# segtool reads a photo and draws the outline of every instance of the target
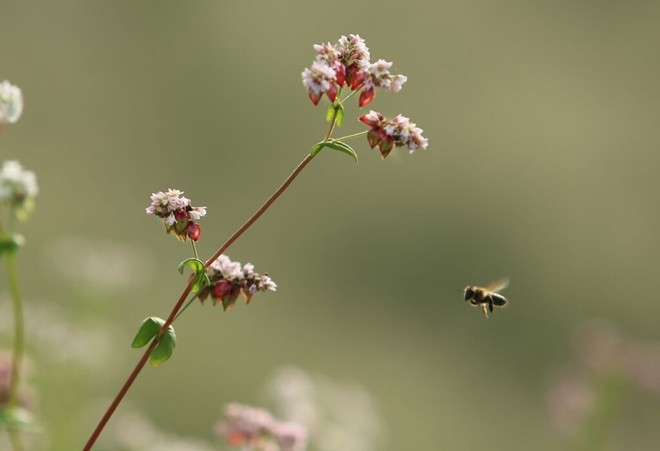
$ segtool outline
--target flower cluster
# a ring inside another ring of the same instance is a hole
[[[403,75],[392,75],[389,70],[393,63],[380,59],[373,64],[369,62],[370,54],[364,40],[358,35],[351,34],[347,37],[343,35],[335,46],[329,43],[314,45],[317,55],[311,66],[302,72],[302,80],[312,102],[317,105],[324,93],[333,103],[341,87],[347,86],[353,91],[361,89],[359,104],[361,108],[370,103],[375,95],[375,88],[383,88],[397,93],[408,78]]]
[[[21,90],[16,86],[5,80],[5,81],[0,82],[0,126],[6,123],[16,123],[22,114],[23,108],[23,98]]]
[[[223,410],[223,417],[216,427],[216,433],[226,439],[231,445],[248,447],[256,451],[305,451],[307,443],[307,434],[305,429],[296,423],[277,421],[267,410],[239,404],[233,403],[225,406]]]
[[[38,193],[38,188],[35,174],[31,171],[25,170],[19,162],[10,160],[3,163],[0,169],[0,204],[4,203],[9,204],[11,208],[15,208],[20,217],[23,218],[33,209],[34,198]]]
[[[201,232],[201,228],[196,221],[206,215],[206,207],[191,207],[191,201],[187,198],[182,196],[183,192],[175,189],[170,189],[166,192],[153,193],[151,197],[152,202],[150,206],[146,208],[146,213],[150,214],[163,218],[167,233],[173,232],[178,239],[185,241],[187,237],[195,241],[199,239]]]
[[[386,158],[394,147],[407,147],[411,153],[420,148],[425,150],[428,145],[428,140],[422,136],[423,130],[417,126],[406,117],[401,115],[396,115],[393,119],[388,120],[380,113],[371,110],[369,113],[364,115],[359,118],[359,120],[372,128],[367,135],[368,141],[371,148],[378,146],[382,157]]]
[[[248,262],[243,266],[238,262],[231,261],[226,255],[222,254],[207,268],[207,275],[211,284],[207,286],[197,295],[202,302],[210,295],[214,306],[221,302],[225,311],[235,303],[239,295],[242,295],[246,303],[250,303],[255,293],[267,291],[276,291],[277,287],[276,283],[266,274],[260,275],[254,271],[254,266]]]

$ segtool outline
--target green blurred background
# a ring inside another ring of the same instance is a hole
[[[228,1],[3,2],[0,6],[1,77],[23,88],[26,112],[17,124],[6,128],[0,143],[0,160],[16,159],[37,173],[41,192],[34,217],[20,228],[29,241],[20,258],[33,372],[48,449],[79,449],[140,354],[128,346],[140,321],[148,315],[166,316],[185,283],[175,268],[191,249],[164,234],[162,224],[143,213],[152,192],[179,187],[197,204],[209,207],[198,249],[207,257],[260,205],[325,132],[324,106],[313,107],[301,83],[300,72],[314,60],[313,45],[356,32],[366,39],[373,59],[388,59],[409,81],[398,95],[380,91],[371,107],[388,115],[403,113],[423,128],[430,147],[411,156],[399,148],[385,162],[362,141],[353,143],[361,158],[358,166],[340,154],[323,152],[264,217],[228,251],[231,257],[272,275],[280,289],[230,311],[194,306],[176,324],[180,342],[173,359],[158,369],[146,368],[118,411],[137,410],[167,434],[199,438],[221,446],[211,431],[222,404],[230,401],[261,404],[260,390],[280,365],[291,364],[330,379],[360,386],[372,395],[382,428],[377,450],[555,450],[571,445],[551,424],[546,403],[555,372],[570,360],[574,328],[591,317],[604,317],[638,340],[660,340],[658,291],[659,203],[660,3],[649,1],[413,1],[403,2],[250,2]],[[608,449],[650,449],[660,440],[658,399],[637,394],[625,399],[612,425]],[[459,288],[509,275],[509,307],[488,320],[464,304]],[[355,104],[350,105],[341,135],[361,131]],[[99,449],[113,449],[110,431]],[[6,306],[6,277],[1,278],[0,293]]]

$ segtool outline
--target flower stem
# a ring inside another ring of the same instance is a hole
[[[14,339],[8,405],[8,411],[15,410],[19,405],[20,398],[19,393],[22,364],[25,346],[25,337],[23,308],[19,290],[16,252],[15,250],[8,253],[7,260],[7,269],[12,306],[14,317]],[[12,428],[9,432],[10,438],[14,451],[19,451],[23,449],[18,431]]]
[[[85,445],[82,451],[90,451],[105,426],[143,368],[147,361],[151,353],[157,344],[159,339],[172,323],[191,291],[192,285],[192,279],[191,279],[176,303],[162,327],[158,336],[154,338],[117,394]],[[280,186],[252,216],[232,235],[227,240],[205,264],[206,268],[231,246],[256,220],[260,218],[267,209],[273,204],[314,157],[313,155],[308,154]],[[336,112],[335,112],[325,139],[329,137],[333,130],[336,119]]]
[[[346,140],[355,138],[363,136],[369,133],[369,129],[365,131],[360,132],[353,134],[344,136],[337,138],[333,138],[333,139],[338,141],[341,140]]]

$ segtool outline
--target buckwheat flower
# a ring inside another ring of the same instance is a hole
[[[277,289],[277,284],[267,275],[263,275],[261,278],[261,288],[262,286],[261,291],[267,291],[265,290],[276,291]]]
[[[16,123],[22,114],[23,108],[23,98],[21,90],[16,86],[5,80],[0,83],[0,125],[7,123]]]
[[[24,169],[18,161],[10,160],[4,162],[0,170],[0,204],[7,204],[12,208],[16,209],[17,216],[21,219],[26,219],[29,214],[32,210],[34,205],[34,199],[38,193],[38,186],[34,172]]]
[[[217,434],[225,438],[230,445],[248,447],[256,451],[304,451],[307,443],[307,433],[303,427],[294,423],[277,421],[267,410],[250,406],[233,403],[227,405],[223,410],[223,416],[216,426],[215,430]]]
[[[254,265],[247,263],[243,266],[238,262],[234,262],[227,256],[222,254],[215,261],[211,263],[207,269],[207,274],[210,284],[202,289],[198,294],[198,297],[202,303],[210,296],[214,306],[221,302],[225,311],[233,306],[239,296],[242,296],[248,305],[257,292],[272,291],[276,291],[277,287],[275,283],[267,274],[261,275],[254,271]]]
[[[192,207],[190,199],[183,196],[183,191],[174,189],[170,189],[166,192],[152,193],[150,206],[145,209],[147,214],[154,215],[163,219],[167,233],[173,232],[178,239],[184,241],[189,238],[196,242],[199,238],[201,233],[201,228],[197,222],[201,218],[206,215],[206,207]]]
[[[403,75],[392,75],[389,70],[393,63],[380,59],[370,66],[367,71],[368,76],[363,82],[363,89],[360,96],[359,106],[363,107],[372,101],[375,95],[374,88],[381,88],[396,92],[400,91],[403,85],[406,81],[407,77]]]
[[[336,60],[337,61],[340,55],[336,47],[328,42],[320,45],[316,44],[313,46],[317,53],[316,61],[323,63],[329,66],[333,64]]]
[[[411,153],[420,148],[425,150],[428,145],[428,140],[422,136],[423,130],[417,126],[406,117],[400,114],[396,116],[391,120],[385,119],[383,115],[373,110],[359,118],[359,120],[372,128],[367,135],[368,142],[371,148],[378,146],[382,157],[386,158],[394,147],[407,147]]]
[[[341,55],[340,59],[347,68],[354,66],[359,70],[365,70],[369,67],[370,53],[365,41],[358,35],[351,34],[347,37],[342,35],[339,40],[338,44],[338,48]]]
[[[336,72],[328,65],[322,62],[315,61],[310,68],[306,68],[302,73],[302,78],[303,84],[308,91],[309,99],[317,106],[323,94],[325,92],[333,103],[338,93]]]

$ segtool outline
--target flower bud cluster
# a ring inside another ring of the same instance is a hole
[[[6,123],[16,123],[22,114],[23,108],[23,98],[21,90],[16,86],[5,80],[5,81],[0,82],[0,127]]]
[[[277,421],[267,410],[239,404],[233,403],[225,406],[223,410],[223,417],[216,427],[216,433],[225,438],[232,446],[240,446],[256,451],[304,451],[307,444],[307,433],[305,428],[296,423]]]
[[[254,272],[254,266],[250,263],[241,266],[240,262],[235,262],[222,253],[207,269],[207,275],[211,283],[198,293],[199,298],[202,302],[210,295],[214,306],[221,302],[225,311],[233,305],[241,294],[248,305],[257,292],[272,291],[276,291],[277,287],[276,283],[266,274],[262,275]]]
[[[150,206],[146,208],[146,213],[150,214],[163,218],[167,233],[173,232],[176,237],[180,240],[185,241],[188,237],[196,242],[199,238],[201,233],[201,227],[195,222],[206,215],[206,207],[191,207],[191,201],[187,198],[182,196],[183,192],[175,189],[170,189],[166,192],[153,193],[151,197],[152,202]]]
[[[428,145],[428,140],[422,136],[423,130],[417,126],[406,117],[399,114],[389,121],[380,113],[371,110],[369,113],[364,115],[359,118],[359,120],[372,128],[367,135],[368,142],[371,148],[378,146],[382,157],[386,158],[394,147],[407,147],[411,153],[420,148],[425,150]]]
[[[38,188],[35,174],[31,171],[25,170],[18,161],[9,160],[4,162],[0,168],[0,204],[8,204],[11,208],[15,208],[17,212],[26,215],[32,209],[34,198],[38,193]]]
[[[393,63],[380,59],[371,65],[370,60],[370,54],[364,40],[358,35],[351,34],[347,37],[342,35],[337,44],[326,43],[319,45],[314,45],[317,55],[311,66],[302,72],[302,80],[312,102],[317,105],[324,93],[333,103],[341,87],[347,86],[353,91],[361,89],[359,104],[361,108],[370,103],[375,96],[375,88],[383,88],[397,93],[408,78],[403,75],[392,75],[389,70]]]

